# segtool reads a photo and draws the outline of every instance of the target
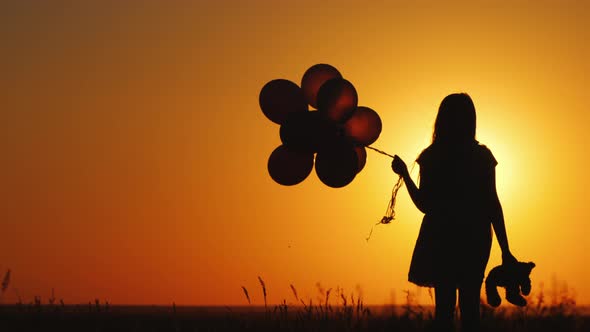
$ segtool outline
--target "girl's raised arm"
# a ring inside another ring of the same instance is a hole
[[[422,190],[419,189],[414,182],[409,173],[406,165],[404,161],[400,158],[397,154],[392,162],[392,168],[394,172],[400,175],[403,179],[405,183],[409,194],[412,200],[415,205],[420,211],[424,213],[428,210],[427,203]]]

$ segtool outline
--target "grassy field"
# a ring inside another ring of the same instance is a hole
[[[107,306],[94,304],[70,306],[48,305],[16,305],[0,307],[0,331],[180,331],[428,331],[432,320],[432,308],[424,306],[363,306],[362,302],[354,305],[332,305],[328,304],[299,306],[283,304],[265,308],[265,306],[217,307]],[[590,315],[586,311],[569,304],[560,304],[555,305],[531,306],[521,309],[506,307],[495,309],[482,305],[482,331],[590,331]]]
[[[211,307],[201,306],[115,306],[97,300],[86,304],[68,305],[61,299],[58,303],[53,295],[45,305],[38,296],[29,304],[0,305],[0,332],[21,331],[25,332],[40,331],[175,331],[333,331],[430,331],[433,320],[433,307],[417,304],[413,292],[405,291],[405,304],[397,305],[366,306],[359,294],[345,295],[343,288],[325,289],[318,284],[318,296],[314,299],[302,299],[298,297],[296,288],[291,284],[294,302],[284,301],[280,304],[267,304],[267,290],[264,281],[259,277],[264,305],[250,305],[251,299],[247,288],[241,287],[248,305]],[[542,284],[540,290],[527,298],[529,305],[522,308],[508,305],[493,308],[484,303],[483,298],[481,304],[482,331],[539,331],[590,332],[590,308],[577,306],[573,297],[568,294],[566,286],[562,292],[553,290],[548,298],[544,295]]]

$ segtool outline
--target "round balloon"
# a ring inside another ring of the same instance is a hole
[[[319,152],[316,157],[316,173],[321,181],[329,187],[338,188],[343,187],[350,183],[356,176],[358,168],[358,161],[359,159],[355,150],[354,146],[344,141],[339,141],[339,142],[332,144]]]
[[[362,146],[356,146],[355,149],[356,155],[357,153],[358,162],[358,166],[357,173],[359,173],[364,167],[366,163],[367,153],[366,154],[366,149]]]
[[[289,186],[297,184],[305,180],[313,168],[314,161],[314,157],[313,153],[309,153],[292,150],[285,146],[281,145],[272,152],[268,161],[268,171],[272,179],[276,182],[282,185]]]
[[[282,143],[289,148],[295,150],[311,150],[308,134],[308,130],[306,130],[309,125],[309,112],[296,112],[288,115],[284,123],[281,125],[279,133]]]
[[[350,81],[340,78],[335,78],[328,81],[322,85],[318,93],[317,102],[318,100],[318,108],[321,112],[325,112],[328,118],[332,121],[342,123],[348,120],[357,107],[358,97],[356,90]]]
[[[336,78],[342,78],[342,76],[338,70],[334,67],[330,65],[326,64],[316,64],[308,69],[304,74],[302,79],[301,86],[305,99],[312,107],[317,108],[317,95],[320,88],[325,82],[331,79]]]
[[[260,107],[265,116],[272,121],[278,124],[284,124],[288,114],[298,112],[308,112],[308,107],[300,87],[295,83],[291,81],[283,79],[276,79],[267,83],[262,89],[259,96],[259,101]]]
[[[311,152],[317,152],[322,147],[338,138],[338,135],[343,136],[342,130],[333,124],[326,120],[324,116],[320,112],[314,111],[308,112],[299,112],[290,114],[285,122],[280,129],[280,137],[283,144],[293,150]]]
[[[367,146],[376,141],[382,130],[382,123],[378,114],[373,110],[367,107],[363,107],[361,106],[356,109],[350,118],[345,122],[344,127],[345,135],[352,139],[356,144]]]

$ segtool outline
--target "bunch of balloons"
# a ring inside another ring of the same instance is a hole
[[[308,69],[303,76],[300,87],[294,82],[283,79],[276,79],[269,82],[262,88],[259,97],[260,108],[267,118],[280,125],[280,136],[282,144],[272,152],[268,161],[268,171],[273,180],[282,185],[294,185],[303,181],[312,171],[314,164],[318,178],[329,187],[338,188],[343,187],[350,183],[363,168],[366,162],[366,147],[376,141],[382,131],[382,124],[379,115],[372,109],[358,105],[358,96],[355,88],[348,80],[344,79],[337,69],[327,64],[316,64]],[[311,111],[308,105],[316,109]]]

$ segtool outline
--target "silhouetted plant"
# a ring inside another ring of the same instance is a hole
[[[258,279],[260,283],[262,289],[264,300],[265,311],[267,311],[267,293],[266,286],[263,280],[259,275],[258,278]]]
[[[299,301],[299,299],[296,289],[293,284],[290,284],[290,287],[293,293],[296,300],[297,301]]]
[[[242,289],[248,302],[248,304],[251,304],[251,302],[247,289],[243,286],[241,286]]]

